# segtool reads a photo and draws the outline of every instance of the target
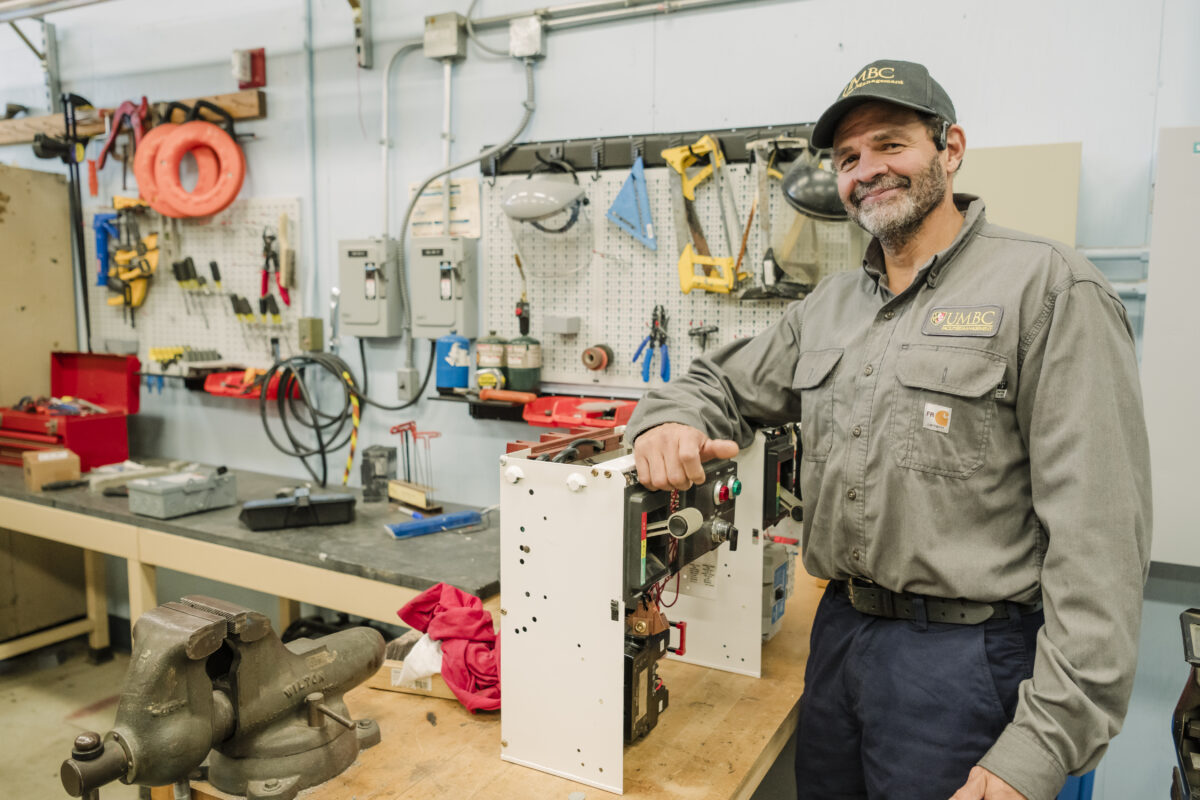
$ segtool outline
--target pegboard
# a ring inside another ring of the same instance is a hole
[[[164,372],[149,356],[150,347],[186,347],[219,351],[222,362],[251,367],[268,367],[274,360],[270,340],[277,337],[282,358],[298,353],[297,318],[303,317],[299,274],[293,274],[289,306],[282,301],[272,273],[269,285],[281,312],[281,324],[263,323],[257,311],[262,279],[264,228],[278,237],[281,213],[287,217],[287,247],[297,253],[295,263],[300,264],[300,200],[296,198],[255,198],[236,201],[225,210],[210,217],[173,221],[148,211],[137,216],[142,236],[159,233],[160,258],[145,301],[134,313],[132,323],[120,306],[107,306],[107,298],[117,296],[104,287],[96,286],[97,265],[92,220],[94,214],[112,211],[106,208],[90,209],[84,214],[89,266],[89,293],[93,350],[126,353],[135,349],[146,373]],[[197,274],[206,278],[208,291],[185,291],[176,280],[170,264],[187,256],[193,258]],[[249,299],[256,322],[244,325],[233,313],[231,293]],[[209,262],[217,261],[223,284],[219,290],[213,283]],[[186,364],[176,363],[165,370],[165,374],[182,374]],[[277,237],[275,247],[278,253],[281,245]]]
[[[696,289],[685,295],[680,290],[677,263],[681,246],[676,244],[671,196],[679,177],[672,169],[644,169],[658,251],[650,250],[606,219],[607,211],[629,174],[625,169],[578,175],[590,201],[575,228],[562,235],[533,234],[527,226],[514,228],[499,206],[509,185],[526,177],[513,175],[483,181],[484,237],[482,256],[485,305],[483,333],[491,330],[508,339],[518,335],[514,309],[523,289],[513,255],[519,253],[525,266],[532,324],[530,333],[542,343],[543,356],[542,381],[603,387],[647,387],[661,384],[659,356],[655,356],[649,383],[642,382],[642,361],[632,362],[636,349],[649,332],[652,310],[657,303],[665,307],[672,378],[682,374],[702,351],[698,338],[687,335],[689,327],[716,324],[719,330],[708,337],[707,350],[761,332],[780,317],[790,300],[738,301],[736,294],[718,294]],[[848,223],[811,222],[824,272],[858,268],[862,244]],[[714,256],[725,256],[728,251],[720,220],[716,190],[709,179],[696,192],[696,210]],[[742,227],[736,234],[739,245],[756,193],[756,176],[745,164],[730,164],[727,169]],[[757,216],[750,229],[742,270],[753,274],[760,271],[765,245]],[[769,193],[773,231],[797,218],[780,194],[778,182],[772,179]],[[603,371],[589,371],[580,361],[584,348],[606,343],[614,352],[613,362]],[[579,316],[581,328],[577,334],[548,333],[543,326],[547,314]]]

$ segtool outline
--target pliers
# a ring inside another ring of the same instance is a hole
[[[289,293],[281,278],[279,255],[274,246],[277,237],[264,228],[262,236],[263,240],[263,264],[260,297],[265,298],[269,292],[269,274],[273,267],[277,287],[281,298],[286,306],[290,306],[290,298]]]
[[[661,356],[660,377],[666,383],[670,378],[670,362],[666,331],[667,315],[663,305],[656,305],[653,310],[650,325],[652,330],[641,342],[632,360],[636,363],[644,350],[647,352],[642,364],[642,373],[643,381],[648,383],[650,379],[651,366],[655,348],[661,349]]]

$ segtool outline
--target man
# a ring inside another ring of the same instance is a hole
[[[804,566],[830,583],[815,617],[797,735],[797,777],[799,798],[907,800],[1052,800],[1069,774],[1093,769],[1122,722],[1131,690],[1150,537],[1148,453],[1132,334],[1121,301],[1095,267],[1066,245],[990,225],[981,199],[952,193],[953,177],[964,159],[965,137],[947,93],[918,63],[878,61],[859,72],[814,127],[812,145],[831,149],[840,197],[852,219],[873,235],[861,272],[831,275],[766,331],[697,360],[685,376],[645,396],[628,426],[641,482],[652,489],[683,489],[703,480],[703,460],[733,457],[757,425],[801,420]]]

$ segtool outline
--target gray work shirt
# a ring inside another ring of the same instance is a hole
[[[1015,718],[980,763],[1032,800],[1051,800],[1069,773],[1092,769],[1122,724],[1133,682],[1142,594],[1149,561],[1151,508],[1148,450],[1133,338],[1123,304],[1097,268],[1068,246],[988,224],[979,198],[954,196],[965,222],[953,243],[927,263],[899,296],[888,290],[881,249],[872,241],[862,271],[832,274],[763,334],[740,340],[693,362],[687,374],[645,395],[626,430],[627,442],[658,423],[681,422],[748,446],[756,426],[801,420],[804,565],[812,575],[830,580],[864,576],[894,591],[984,602],[1044,600],[1046,624],[1039,634],[1033,679],[1022,684]]]

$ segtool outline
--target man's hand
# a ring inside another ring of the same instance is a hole
[[[966,783],[948,800],[1026,800],[1026,798],[1004,781],[989,771],[979,766],[975,766],[971,769]]]
[[[685,490],[704,482],[703,462],[718,458],[733,458],[739,451],[737,444],[730,440],[714,440],[692,426],[676,423],[665,423],[643,433],[635,441],[634,450],[638,479],[647,488],[654,490]]]

